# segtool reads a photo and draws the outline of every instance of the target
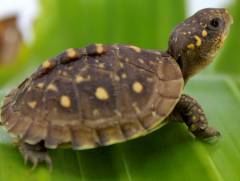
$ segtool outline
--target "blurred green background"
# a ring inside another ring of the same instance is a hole
[[[21,157],[16,147],[10,144],[9,138],[4,130],[0,129],[0,180],[21,181],[19,180],[40,181],[60,180],[59,181],[78,180],[91,181],[95,180],[124,181],[135,181],[158,180],[173,181],[177,180],[236,181],[240,180],[240,99],[240,55],[239,51],[240,35],[240,1],[236,0],[228,9],[234,17],[234,25],[222,51],[214,62],[209,68],[193,78],[188,84],[184,92],[189,93],[198,100],[205,110],[211,125],[219,129],[223,135],[217,144],[208,145],[196,140],[187,132],[187,128],[180,124],[170,124],[155,132],[145,137],[124,143],[94,150],[81,151],[63,150],[54,150],[50,152],[54,163],[53,172],[49,172],[45,165],[41,165],[34,171],[30,171],[30,165],[25,166]],[[159,49],[164,51],[167,47],[168,37],[171,30],[186,17],[185,1],[181,0],[97,0],[71,0],[67,1],[59,0],[41,0],[41,12],[34,24],[35,40],[31,45],[22,44],[20,51],[12,64],[8,65],[0,65],[0,99],[32,72],[41,62],[71,47],[82,47],[95,42],[110,44],[117,43],[131,44],[148,49]]]

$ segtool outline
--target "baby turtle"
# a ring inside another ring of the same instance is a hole
[[[208,126],[207,119],[200,105],[191,97],[182,93],[183,88],[191,77],[205,67],[211,62],[222,45],[228,33],[232,19],[228,12],[224,9],[203,9],[184,21],[175,28],[170,37],[168,50],[164,52],[142,49],[135,46],[123,45],[108,45],[96,44],[90,45],[85,48],[71,48],[54,58],[47,60],[28,78],[6,96],[1,110],[1,123],[9,132],[17,137],[20,152],[26,161],[31,161],[34,167],[40,162],[47,162],[51,167],[52,163],[46,149],[53,149],[68,144],[75,150],[89,149],[113,144],[133,139],[145,135],[154,131],[170,121],[184,121],[191,132],[198,138],[204,140],[217,137],[221,134],[215,129]]]

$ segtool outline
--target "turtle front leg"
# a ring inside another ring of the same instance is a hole
[[[208,126],[208,122],[206,116],[203,111],[202,107],[198,104],[196,100],[195,100],[191,97],[187,95],[182,95],[173,112],[173,119],[180,119],[185,122],[191,132],[198,138],[205,141],[210,141],[214,140],[220,136],[220,132],[214,128]]]
[[[25,163],[25,164],[29,161],[33,164],[32,169],[35,169],[38,164],[38,163],[42,162],[46,162],[49,167],[50,171],[52,168],[52,162],[51,158],[48,153],[46,148],[45,148],[43,143],[41,143],[41,142],[35,145],[31,145],[23,142],[20,142],[19,146],[19,150],[24,159]]]

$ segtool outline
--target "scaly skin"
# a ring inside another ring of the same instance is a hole
[[[191,97],[187,95],[183,94],[180,99],[175,108],[175,109],[172,114],[172,120],[182,121],[185,122],[191,132],[198,138],[204,141],[212,141],[219,137],[220,136],[220,132],[215,129],[216,128],[209,127],[207,119],[201,106]]]
[[[210,64],[218,51],[222,46],[225,39],[228,34],[230,26],[233,22],[232,18],[229,14],[226,9],[204,9],[197,12],[196,14],[189,18],[179,25],[176,28],[170,36],[168,53],[172,55],[177,61],[180,67],[183,74],[185,85],[191,77]],[[169,117],[170,120],[177,120],[184,121],[189,128],[190,131],[198,138],[204,140],[212,140],[221,134],[215,129],[208,126],[207,119],[200,105],[191,97],[186,95],[182,95],[179,101],[171,115]]]

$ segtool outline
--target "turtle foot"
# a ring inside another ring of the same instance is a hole
[[[48,165],[50,172],[52,169],[52,162],[51,158],[48,153],[46,148],[41,144],[40,143],[35,145],[31,145],[26,143],[20,143],[19,148],[19,150],[24,159],[25,165],[29,161],[33,164],[32,169],[33,170],[37,167],[38,163],[44,162]]]
[[[216,129],[211,127],[208,127],[204,129],[198,129],[195,133],[195,134],[197,137],[198,138],[203,141],[207,143],[213,143],[217,142],[220,136],[221,136],[220,132]]]

